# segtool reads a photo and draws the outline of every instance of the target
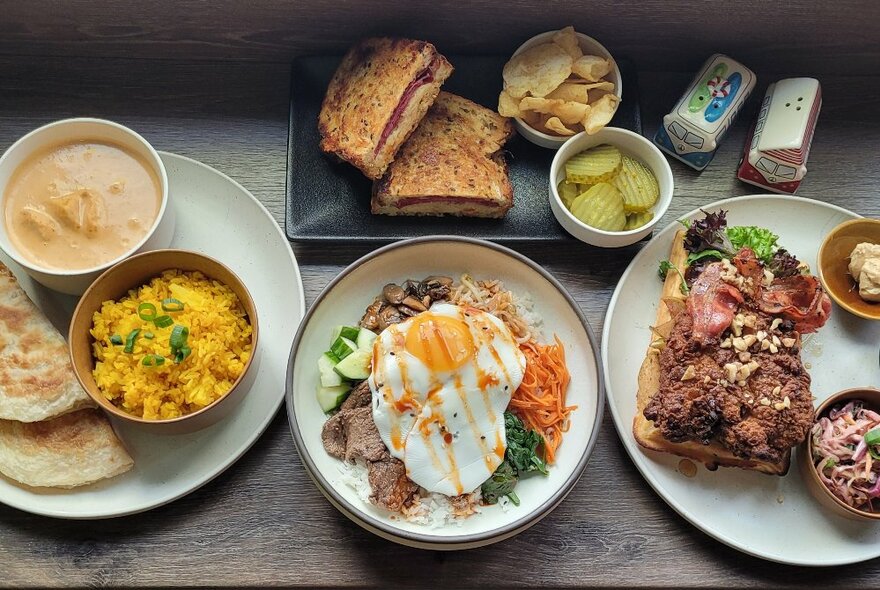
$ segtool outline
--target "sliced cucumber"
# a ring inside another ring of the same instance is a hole
[[[343,326],[340,332],[339,336],[353,341],[357,340],[360,329],[356,327],[347,326]]]
[[[345,379],[360,381],[369,377],[371,369],[371,363],[372,351],[367,349],[360,349],[343,358],[333,369]]]
[[[334,367],[340,360],[329,352],[325,352],[318,360],[318,365],[321,383],[322,387],[333,387],[342,385],[342,377],[334,371]]]
[[[364,327],[359,331],[356,343],[359,350],[367,350],[372,351],[373,344],[378,335]]]
[[[356,341],[360,328],[356,327],[339,325],[334,328],[331,334],[331,341],[335,341],[338,337],[343,337],[353,341]]]
[[[357,350],[358,348],[357,344],[351,340],[340,335],[332,344],[329,351],[332,355],[341,360]]]
[[[327,413],[337,409],[348,396],[351,389],[349,385],[342,385],[331,387],[318,387],[317,396],[318,403],[323,411]]]

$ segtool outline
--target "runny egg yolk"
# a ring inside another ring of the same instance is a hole
[[[453,371],[474,357],[474,342],[467,324],[462,320],[452,317],[424,313],[413,318],[411,327],[407,332],[405,346],[406,350],[435,372]]]

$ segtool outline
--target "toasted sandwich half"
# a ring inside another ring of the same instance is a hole
[[[382,179],[374,183],[371,209],[374,214],[397,215],[447,215],[501,218],[513,205],[513,191],[508,174],[507,165],[501,152],[504,145],[514,132],[512,122],[493,111],[464,98],[447,92],[441,92],[420,124],[404,145]]]
[[[408,39],[370,38],[361,42],[349,50],[331,80],[319,116],[320,147],[323,151],[335,154],[358,168],[370,179],[380,179],[400,147],[415,128],[435,99],[443,83],[453,71],[453,67],[430,43]]]

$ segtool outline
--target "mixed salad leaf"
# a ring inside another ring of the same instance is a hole
[[[521,476],[528,473],[537,472],[547,476],[548,472],[546,463],[538,451],[543,440],[539,432],[533,429],[527,429],[521,420],[514,414],[510,412],[504,412],[504,418],[507,442],[507,447],[504,460],[489,479],[481,485],[481,490],[484,500],[489,504],[496,504],[501,497],[507,496],[514,505],[519,505],[519,499],[513,491]]]
[[[720,210],[716,212],[704,212],[704,218],[696,220],[683,220],[682,224],[687,228],[684,239],[684,246],[688,253],[687,262],[688,278],[699,274],[705,265],[721,259],[731,259],[744,247],[750,248],[761,262],[779,279],[801,273],[801,263],[785,249],[778,246],[778,236],[767,229],[755,226],[727,226],[726,211]],[[667,261],[660,261],[660,276],[665,279],[666,275],[674,266]]]

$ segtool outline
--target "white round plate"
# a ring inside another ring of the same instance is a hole
[[[306,315],[291,351],[287,406],[293,435],[305,466],[321,492],[348,517],[371,532],[405,545],[436,549],[462,549],[497,542],[528,528],[558,505],[575,484],[586,465],[601,423],[604,396],[595,340],[576,303],[548,273],[523,256],[488,241],[443,236],[413,239],[386,246],[353,263],[326,287]],[[532,295],[534,310],[543,320],[544,341],[557,334],[564,343],[571,380],[566,402],[579,407],[571,414],[571,428],[564,438],[548,477],[534,476],[522,479],[515,490],[522,503],[506,512],[499,506],[482,507],[482,512],[457,523],[435,528],[407,522],[362,500],[351,486],[342,481],[341,462],[325,453],[320,436],[326,417],[319,407],[315,394],[318,384],[317,360],[330,344],[329,339],[333,326],[358,323],[367,307],[387,283],[422,278],[431,275],[446,275],[457,279],[465,272],[478,279],[500,279],[513,292]]]
[[[0,502],[32,513],[63,518],[88,519],[114,517],[144,511],[175,500],[204,485],[234,463],[255,442],[268,425],[283,401],[287,353],[305,308],[303,289],[298,266],[287,240],[269,212],[246,189],[222,173],[191,159],[167,153],[160,153],[168,171],[170,199],[178,217],[171,247],[199,251],[219,260],[231,268],[248,287],[260,315],[261,341],[266,345],[258,347],[258,374],[251,389],[233,414],[216,425],[189,435],[150,435],[121,423],[114,426],[134,459],[134,467],[122,476],[73,490],[34,490],[24,488],[0,477]],[[34,282],[4,255],[0,255],[38,306],[47,314],[62,334],[66,334],[76,298],[55,293]]]
[[[680,224],[672,223],[647,244],[624,272],[608,308],[602,344],[602,359],[608,390],[608,399],[617,430],[633,462],[660,496],[687,520],[716,539],[746,553],[777,562],[813,566],[822,566],[856,562],[880,556],[880,526],[850,521],[828,513],[810,496],[793,459],[788,475],[781,477],[723,467],[712,473],[700,467],[696,476],[690,479],[677,470],[679,457],[641,449],[632,436],[632,424],[636,409],[637,374],[649,342],[649,327],[654,323],[662,285],[657,273],[658,261],[668,258],[672,240]],[[880,384],[878,353],[880,342],[880,323],[859,319],[835,305],[829,321],[819,332],[805,337],[802,358],[812,378],[811,390],[818,404],[836,391],[850,387]],[[727,210],[728,225],[755,225],[767,228],[779,235],[779,243],[815,270],[817,253],[824,236],[839,223],[857,217],[854,213],[819,201],[779,195],[756,195],[723,200],[702,208],[707,211]],[[699,219],[702,215],[697,210],[686,217]]]

